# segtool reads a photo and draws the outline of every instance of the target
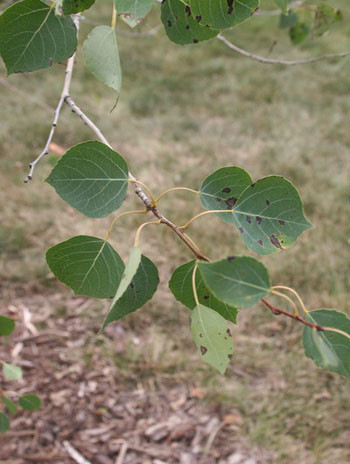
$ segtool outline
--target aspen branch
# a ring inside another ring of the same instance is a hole
[[[29,172],[27,176],[24,180],[25,183],[27,183],[32,179],[36,165],[39,163],[44,156],[48,155],[50,143],[51,143],[54,136],[61,111],[65,99],[69,94],[76,53],[75,53],[68,59],[66,67],[64,83],[62,91],[54,114],[54,118],[51,127],[47,141],[43,150],[34,161],[29,164]],[[73,21],[75,25],[78,33],[79,29],[79,23],[80,19],[79,15],[73,16]]]
[[[289,66],[312,63],[323,60],[328,59],[349,56],[350,52],[344,52],[333,54],[324,55],[316,57],[297,60],[292,61],[277,59],[271,59],[259,56],[246,51],[235,45],[220,34],[215,37],[224,43],[227,47],[236,52],[244,56],[249,58],[260,62],[266,64],[277,64]]]

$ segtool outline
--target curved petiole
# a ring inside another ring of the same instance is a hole
[[[122,213],[118,215],[113,219],[109,228],[107,234],[105,238],[105,242],[106,240],[107,242],[111,234],[113,228],[115,224],[121,217],[131,214],[144,214],[148,212],[147,208],[143,210],[127,211]]]
[[[200,192],[196,190],[190,188],[184,187],[173,187],[175,188],[170,188],[161,193],[159,197],[155,200],[155,203],[158,203],[167,193],[178,190],[182,190],[191,192],[196,194],[200,194]]]
[[[153,224],[157,225],[161,224],[161,220],[156,220],[158,221],[149,221],[144,223],[140,225],[136,232],[135,237],[134,243],[134,247],[138,249],[139,245],[140,234],[143,228],[147,225]]]
[[[182,226],[181,225],[180,229],[184,230],[188,228],[194,221],[203,216],[208,214],[221,213],[232,213],[233,210],[232,209],[230,210],[211,210],[202,212],[196,215],[192,218],[186,223]]]

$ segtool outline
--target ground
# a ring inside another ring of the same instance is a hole
[[[91,220],[64,204],[44,180],[63,151],[78,142],[94,138],[92,132],[65,108],[50,156],[42,162],[28,186],[22,183],[28,164],[43,147],[64,74],[64,65],[54,65],[50,70],[7,78],[1,67],[0,89],[3,119],[0,128],[0,155],[2,160],[0,243],[0,313],[17,319],[16,332],[0,345],[0,359],[20,365],[25,373],[22,382],[1,382],[1,387],[14,399],[17,393],[38,393],[44,402],[42,411],[17,414],[12,420],[11,431],[0,438],[0,463],[15,464],[48,462],[65,464],[77,462],[68,454],[69,445],[92,463],[113,464],[179,463],[184,464],[338,464],[349,461],[349,384],[344,378],[318,368],[303,355],[301,325],[273,315],[260,304],[240,312],[237,326],[233,327],[235,354],[225,378],[201,362],[189,335],[189,311],[174,300],[166,285],[174,268],[193,258],[169,229],[143,230],[141,248],[159,267],[161,282],[157,294],[143,309],[97,335],[109,302],[76,297],[53,277],[45,262],[45,249],[78,233],[104,237],[111,219]],[[293,181],[304,201],[306,215],[313,225],[290,250],[263,258],[274,284],[293,286],[302,296],[308,308],[333,308],[349,313],[348,241],[350,205],[348,195],[349,157],[349,132],[346,126],[349,60],[332,60],[301,67],[269,67],[234,54],[218,41],[184,47],[170,43],[161,31],[155,36],[119,36],[124,86],[115,111],[110,113],[116,95],[97,82],[81,64],[82,56],[79,52],[71,91],[77,101],[98,124],[114,148],[127,159],[133,173],[157,193],[174,185],[198,188],[206,175],[226,165],[240,165],[255,178],[278,173]],[[236,44],[264,56],[294,58],[346,50],[346,1],[334,2],[345,9],[345,21],[327,36],[293,48],[274,17],[256,17],[226,35]],[[207,256],[214,259],[235,254],[249,254],[236,232],[215,218],[202,217],[188,231]],[[198,198],[191,193],[174,192],[162,200],[160,207],[171,219],[181,224],[201,210]],[[126,260],[132,243],[134,228],[143,220],[136,216],[123,219],[112,234],[112,243]],[[109,6],[101,0],[96,14],[85,13],[88,20],[108,23]],[[131,190],[123,210],[141,207]],[[154,14],[140,29],[144,32],[159,22]],[[92,26],[83,23],[81,34],[84,38]],[[281,301],[270,299],[286,309],[290,309]]]

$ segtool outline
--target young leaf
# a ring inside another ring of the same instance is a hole
[[[311,225],[304,216],[303,212],[302,203],[298,193],[294,186],[287,180],[279,176],[272,176],[261,179],[244,190],[234,206],[233,213],[234,222],[241,234],[241,238],[250,249],[259,254],[264,255],[289,248],[296,240],[302,232],[308,229]]]
[[[3,403],[7,408],[10,413],[12,414],[16,414],[17,412],[17,406],[11,400],[4,396],[1,396],[1,399]]]
[[[78,13],[90,8],[95,2],[95,0],[63,0],[62,5],[62,10],[64,15],[69,15]]]
[[[122,156],[101,142],[91,141],[78,144],[71,148],[59,161],[49,176],[46,181],[55,188],[58,195],[70,205],[89,217],[105,217],[120,207],[124,200],[128,185],[128,167]]]
[[[331,331],[318,331],[309,327],[305,326],[303,336],[303,342],[306,356],[310,358],[319,366],[323,368],[337,373],[343,376],[350,378],[350,339],[339,333]],[[308,312],[306,319],[309,321],[324,327],[334,328],[342,331],[350,336],[350,319],[344,314],[335,310],[323,309]]]
[[[194,260],[177,268],[174,272],[169,282],[169,287],[176,299],[189,308],[194,310],[196,304],[193,292],[192,281],[192,276],[196,261]],[[236,319],[238,310],[235,306],[229,305],[218,300],[206,286],[200,272],[196,272],[196,289],[198,298],[200,303],[212,309],[220,314],[225,319],[234,323],[236,323]]]
[[[108,242],[99,238],[90,236],[77,236],[58,244],[49,249],[46,254],[46,260],[51,270],[58,279],[73,289],[75,295],[84,295],[97,298],[112,298],[115,294],[120,282],[124,269],[124,264],[119,255]]]
[[[0,316],[0,336],[8,336],[12,333],[15,328],[15,322],[10,318],[4,316]]]
[[[67,17],[59,17],[55,15],[55,10],[39,0],[23,0],[9,7],[0,17],[0,53],[6,65],[8,74],[33,71],[49,67],[53,60],[60,62],[67,60],[74,52],[77,46],[76,29],[71,18]]]
[[[132,28],[140,24],[150,11],[155,0],[114,0],[117,12],[121,19],[126,23]]]
[[[197,43],[215,37],[220,31],[197,23],[199,22],[192,16],[190,7],[186,5],[180,0],[163,0],[161,7],[161,20],[165,27],[166,32],[170,40],[181,45]]]
[[[94,76],[101,82],[117,91],[119,93],[121,89],[122,77],[118,48],[115,30],[111,27],[107,26],[98,26],[94,28],[85,41],[83,46],[84,56],[87,67]]]
[[[22,369],[19,367],[12,364],[9,364],[4,362],[2,366],[2,371],[4,376],[7,380],[12,381],[20,379],[22,376]]]
[[[41,407],[42,403],[39,397],[35,395],[31,394],[26,394],[28,395],[24,395],[19,398],[19,404],[23,410],[30,410],[32,411],[35,410],[39,410]]]
[[[230,28],[241,23],[250,17],[259,6],[259,0],[190,0],[183,0],[191,9],[192,15],[200,24],[221,30],[223,29]]]
[[[118,320],[132,313],[144,305],[147,301],[151,299],[157,288],[159,281],[158,271],[155,265],[146,257],[142,254],[140,263],[136,272],[123,295],[113,304],[111,306],[102,326],[101,331],[110,323]]]
[[[270,290],[270,284],[268,272],[264,265],[253,258],[242,256],[240,257],[230,257],[219,261],[207,263],[205,262],[198,262],[198,269],[203,278],[205,283],[208,288],[218,299],[227,304],[236,306],[240,308],[248,307],[253,305],[268,294]]]
[[[221,209],[225,210],[232,209],[243,191],[253,182],[249,174],[244,169],[234,166],[230,166],[219,169],[207,177],[203,182],[200,188],[200,199],[203,207],[208,210],[216,210]],[[230,213],[214,213],[224,221],[228,223],[234,223],[234,219]]]
[[[232,356],[233,352],[233,348],[232,337],[226,321],[223,317],[213,310],[203,305],[199,304],[194,309],[191,315],[191,332],[195,343],[201,354],[203,361],[214,367],[222,374],[224,374]]]
[[[4,413],[0,412],[0,433],[4,434],[9,428],[10,426],[10,422],[8,417]]]

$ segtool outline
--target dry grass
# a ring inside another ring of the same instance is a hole
[[[133,172],[156,192],[177,185],[197,188],[205,176],[219,167],[236,164],[248,170],[254,178],[281,173],[297,186],[304,200],[306,215],[314,225],[289,251],[263,258],[270,270],[274,284],[283,284],[295,287],[310,308],[330,307],[348,311],[349,205],[349,132],[346,126],[349,60],[335,60],[296,68],[268,67],[233,54],[217,41],[183,48],[171,43],[160,33],[158,37],[140,39],[119,37],[124,76],[123,91],[116,110],[110,115],[114,95],[93,79],[78,61],[71,93],[100,126],[112,144],[128,161]],[[203,388],[206,402],[220,404],[228,411],[242,415],[242,423],[232,440],[270,452],[276,464],[340,464],[350,457],[346,435],[349,425],[349,388],[344,379],[319,369],[304,357],[300,341],[301,328],[289,321],[277,320],[260,305],[241,312],[235,334],[235,356],[227,376],[222,378],[200,361],[189,338],[187,310],[173,300],[166,286],[173,269],[192,257],[169,231],[160,229],[144,231],[142,248],[160,268],[161,286],[153,300],[144,309],[123,322],[129,338],[127,350],[116,357],[110,345],[106,344],[106,355],[113,357],[126,381],[152,379],[158,382],[183,382]],[[57,242],[79,233],[103,236],[111,219],[93,220],[85,218],[62,202],[50,186],[42,182],[58,157],[52,155],[39,166],[32,182],[26,186],[22,184],[27,164],[41,149],[48,131],[50,112],[1,86],[2,120],[0,128],[0,153],[2,162],[0,244],[1,261],[0,272],[5,299],[12,295],[4,289],[13,288],[21,294],[29,291],[50,293],[58,285],[47,270],[43,250]],[[236,44],[266,56],[272,41],[277,40],[272,56],[296,57],[343,51],[346,47],[345,21],[329,36],[293,49],[284,35],[274,26],[276,19],[258,17],[227,34]],[[236,233],[216,219],[206,217],[195,223],[189,233],[212,258],[247,252]],[[51,71],[11,76],[9,82],[33,98],[53,106],[61,88],[64,68],[57,65]],[[164,212],[181,224],[200,209],[198,198],[186,193],[174,193],[162,202]],[[66,108],[54,141],[65,148],[93,136]],[[130,232],[141,218],[127,218],[114,232],[112,242],[126,258],[132,239]],[[101,318],[100,304],[92,305],[91,319]],[[130,193],[126,210],[139,206]],[[95,348],[93,340],[86,353],[87,360]],[[102,3],[98,15],[105,17],[106,9]],[[141,345],[135,344],[135,336],[143,340]],[[88,26],[83,25],[82,36],[88,32]]]

